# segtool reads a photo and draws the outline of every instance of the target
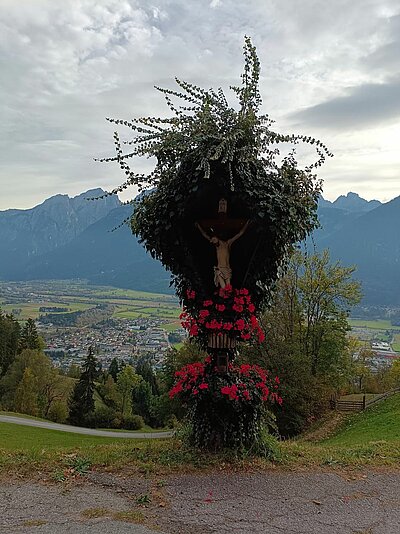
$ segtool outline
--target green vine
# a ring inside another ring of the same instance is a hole
[[[273,122],[268,115],[259,114],[261,103],[259,88],[260,66],[255,47],[249,38],[245,36],[244,51],[244,68],[240,85],[231,87],[238,101],[237,109],[229,105],[223,90],[204,89],[176,78],[179,89],[173,90],[156,87],[164,96],[172,117],[167,118],[145,117],[129,120],[106,118],[110,123],[133,130],[133,138],[122,141],[118,132],[114,132],[115,156],[98,160],[105,162],[117,162],[126,176],[125,182],[105,195],[120,193],[132,185],[142,193],[132,202],[134,211],[130,221],[132,230],[153,257],[159,259],[172,274],[177,293],[184,302],[187,288],[206,294],[212,290],[212,281],[209,275],[213,251],[205,249],[209,243],[202,243],[194,224],[209,209],[211,194],[224,194],[232,205],[240,198],[241,212],[236,216],[252,219],[252,232],[246,238],[247,249],[242,254],[248,263],[238,270],[236,285],[248,287],[257,303],[265,299],[266,291],[274,282],[293,244],[303,239],[317,225],[316,208],[321,185],[313,173],[331,154],[323,143],[310,137],[299,135],[283,135],[271,130]],[[300,142],[314,146],[317,156],[316,161],[301,170],[295,158],[295,148]],[[147,174],[135,173],[128,162],[137,157],[155,158],[154,169]],[[287,156],[281,156],[281,144],[290,145],[294,148]],[[122,146],[130,148],[125,153]]]

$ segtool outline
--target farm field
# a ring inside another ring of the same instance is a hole
[[[168,322],[168,331],[176,329],[179,325],[178,319],[180,312],[180,307],[177,298],[172,295],[160,294],[109,287],[91,286],[84,282],[72,281],[39,281],[35,282],[11,283],[0,282],[0,307],[6,313],[13,313],[18,320],[24,321],[29,318],[37,319],[41,313],[39,309],[43,307],[68,308],[68,312],[83,311],[101,305],[108,305],[114,307],[113,317],[123,319],[151,318],[164,319]]]
[[[393,326],[389,320],[379,320],[357,319],[349,319],[349,324],[353,327],[363,327],[368,329],[379,330],[398,330],[400,333],[400,326]]]
[[[377,341],[389,343],[393,351],[400,352],[400,326],[396,326],[391,324],[390,320],[380,319],[382,320],[354,319],[349,319],[349,323],[352,329],[352,333],[361,340],[366,342]]]
[[[400,352],[400,333],[394,335],[394,339],[392,343],[392,347],[394,351]]]

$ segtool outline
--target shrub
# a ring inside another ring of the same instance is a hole
[[[116,417],[116,411],[109,407],[104,406],[98,408],[93,412],[86,418],[85,422],[88,426],[96,428],[114,428],[113,424]]]
[[[66,402],[56,401],[51,406],[46,417],[50,420],[57,423],[65,423],[68,418],[68,410]]]
[[[127,415],[123,417],[122,422],[122,426],[124,429],[131,430],[138,430],[142,429],[144,425],[144,421],[142,417],[139,415]]]

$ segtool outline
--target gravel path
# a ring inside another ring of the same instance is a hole
[[[0,533],[14,533],[106,534],[110,533],[157,534],[210,534],[214,533],[253,534],[287,533],[306,534],[400,534],[400,471],[382,473],[369,471],[346,474],[329,473],[286,472],[271,470],[266,472],[172,476],[163,479],[127,478],[104,473],[90,473],[83,483],[69,485],[48,485],[30,482],[16,482],[0,485]],[[137,503],[144,496],[150,496],[151,502],[146,508]]]
[[[78,427],[44,421],[40,421],[32,419],[20,417],[0,415],[0,422],[11,423],[26,426],[36,427],[72,433],[87,435],[118,438],[141,439],[169,438],[174,434],[171,432],[150,432],[146,433],[134,432],[121,432],[105,431],[87,428]]]

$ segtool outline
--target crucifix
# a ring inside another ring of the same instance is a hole
[[[230,251],[232,244],[244,234],[249,224],[250,220],[238,219],[229,219],[227,216],[227,199],[221,198],[218,205],[218,218],[214,219],[206,219],[195,223],[195,225],[202,235],[216,248],[217,264],[214,268],[214,282],[216,286],[223,288],[231,283],[232,273],[232,269],[230,265]]]

